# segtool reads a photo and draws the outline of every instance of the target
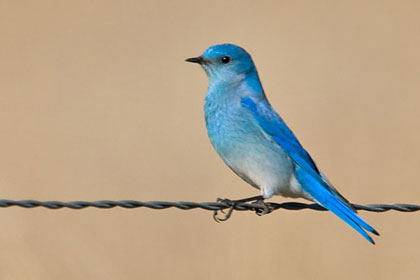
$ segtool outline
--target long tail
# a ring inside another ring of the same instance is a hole
[[[324,207],[332,212],[352,227],[370,242],[373,244],[375,244],[374,240],[368,235],[367,231],[379,236],[379,233],[362,219],[351,208],[338,198],[325,186],[321,183],[310,174],[301,168],[296,168],[296,176],[302,187],[306,191],[314,198],[316,202],[320,204]]]

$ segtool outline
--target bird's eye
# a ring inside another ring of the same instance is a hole
[[[231,60],[232,59],[228,56],[223,56],[221,59],[222,63],[226,64],[230,62]]]

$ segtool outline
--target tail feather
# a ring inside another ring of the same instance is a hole
[[[334,196],[331,192],[310,174],[303,169],[297,167],[296,172],[296,176],[302,187],[306,191],[313,197],[316,202],[320,204],[324,207],[332,212],[353,228],[358,232],[371,243],[375,244],[372,238],[368,235],[366,231],[370,232],[376,235],[379,235],[377,231],[356,214],[352,209],[338,198]]]
[[[332,212],[352,227],[370,242],[375,245],[375,243],[372,238],[368,235],[364,229],[368,230],[370,232],[377,232],[353,212],[352,211],[353,215],[348,215],[348,210],[343,207],[339,205],[334,201],[324,201],[324,203],[319,203],[324,207]]]
[[[374,233],[374,234],[378,235],[378,234],[375,229],[368,224],[361,218],[355,213],[345,204],[340,200],[338,200],[333,196],[332,196],[327,199],[327,203],[331,204],[330,208],[334,207],[335,206],[337,207],[339,211],[342,211],[344,215],[355,222],[363,228],[370,232]],[[324,206],[328,209],[326,205]]]

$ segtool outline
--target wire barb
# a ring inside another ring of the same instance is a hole
[[[0,201],[0,208],[5,208],[15,206],[25,208],[32,208],[41,207],[54,210],[65,208],[78,210],[91,207],[93,208],[108,209],[118,207],[129,209],[144,207],[145,208],[160,210],[171,208],[175,208],[183,210],[201,209],[211,211],[225,210],[231,208],[237,211],[264,211],[266,206],[272,211],[280,209],[289,210],[299,210],[308,209],[318,211],[326,211],[326,209],[317,204],[309,204],[297,202],[273,203],[265,203],[265,207],[257,202],[253,202],[249,203],[245,202],[232,205],[222,201],[216,202],[191,202],[179,201],[175,202],[161,201],[149,201],[145,202],[132,200],[122,200],[118,201],[104,200],[89,202],[91,201],[72,201],[68,202],[56,201],[17,200],[8,200],[4,199]],[[372,212],[384,212],[392,210],[402,212],[414,212],[420,210],[420,205],[406,204],[370,204],[366,205],[352,204],[355,209]]]

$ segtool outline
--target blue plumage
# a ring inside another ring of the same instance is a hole
[[[351,226],[369,241],[375,243],[366,231],[379,235],[376,231],[358,216],[347,201],[331,184],[328,180],[319,170],[307,151],[302,146],[293,133],[270,105],[266,98],[255,67],[251,57],[243,48],[230,44],[223,44],[210,47],[199,57],[187,59],[187,61],[201,64],[209,78],[209,87],[206,95],[205,106],[205,117],[209,137],[217,152],[229,167],[239,176],[247,182],[260,190],[264,198],[270,198],[274,195],[281,195],[287,197],[300,197],[317,202],[335,214]]]

